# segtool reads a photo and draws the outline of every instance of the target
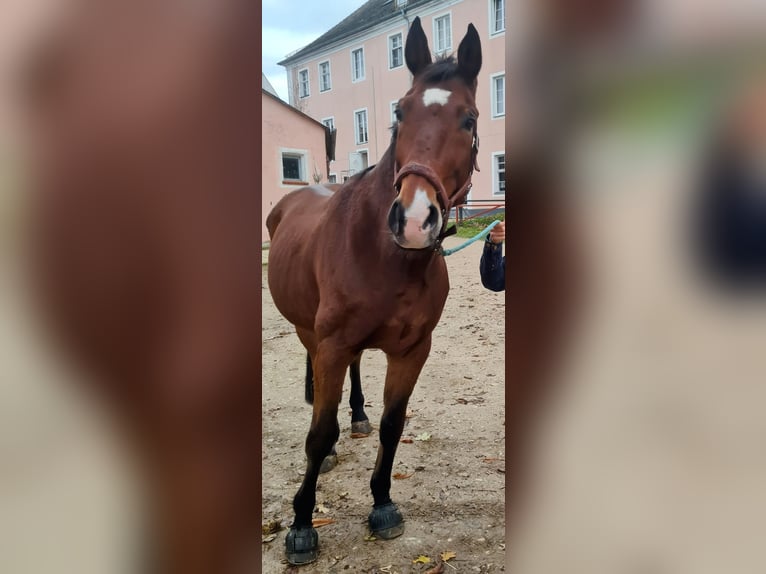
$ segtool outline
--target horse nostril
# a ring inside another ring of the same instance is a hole
[[[392,205],[388,217],[388,221],[389,227],[394,234],[395,235],[400,235],[405,225],[405,216],[403,207],[400,201],[396,200]]]
[[[426,229],[430,227],[434,227],[438,224],[438,220],[439,212],[435,206],[431,205],[429,208],[429,214],[424,223],[422,228]]]

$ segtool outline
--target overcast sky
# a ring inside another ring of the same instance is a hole
[[[314,0],[263,0],[263,10],[262,61],[263,71],[282,99],[288,101],[287,78],[285,68],[276,64],[289,54],[309,44],[366,2],[366,0],[333,0],[329,2],[318,2]]]

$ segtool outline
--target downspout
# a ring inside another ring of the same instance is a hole
[[[404,18],[407,23],[407,28],[409,31],[410,26],[410,22],[408,16],[407,18],[406,8],[402,8],[400,11],[400,15]]]

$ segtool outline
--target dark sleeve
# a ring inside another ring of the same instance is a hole
[[[480,262],[480,275],[483,286],[490,290],[498,292],[504,290],[505,286],[505,259],[502,253],[502,244],[496,245],[485,240],[484,248]]]

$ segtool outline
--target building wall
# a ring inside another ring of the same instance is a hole
[[[283,183],[282,156],[283,151],[303,154],[306,180],[310,184],[314,183],[313,175],[316,170],[321,176],[321,181],[327,181],[325,142],[325,132],[323,126],[300,114],[276,98],[263,92],[262,99],[262,241],[269,239],[265,221],[268,214],[279,199],[292,190],[300,188],[300,184]]]
[[[290,65],[287,71],[291,103],[318,120],[333,117],[337,131],[336,160],[331,163],[330,172],[337,174],[338,182],[350,170],[349,157],[350,152],[367,150],[370,164],[375,163],[383,154],[390,143],[391,103],[399,99],[410,88],[411,76],[405,65],[389,70],[388,37],[399,32],[405,42],[409,23],[403,16],[393,21],[380,25],[364,34],[345,41],[342,45],[323,50],[307,59]],[[450,12],[452,24],[452,46],[450,52],[455,53],[469,23],[473,23],[481,36],[483,61],[478,81],[477,104],[480,114],[478,125],[480,144],[478,163],[481,171],[473,175],[472,199],[493,199],[493,178],[492,157],[504,151],[504,129],[505,117],[491,118],[491,76],[505,72],[505,33],[490,35],[489,25],[491,0],[454,0],[435,3],[408,11],[407,18],[410,23],[416,16],[420,17],[432,51],[434,47],[434,19]],[[354,134],[354,111],[367,108],[369,140],[367,144],[356,146]],[[365,79],[353,83],[351,51],[363,46],[365,58]],[[330,61],[332,84],[330,91],[319,92],[319,62]],[[298,72],[308,68],[310,89],[308,97],[298,98]]]

